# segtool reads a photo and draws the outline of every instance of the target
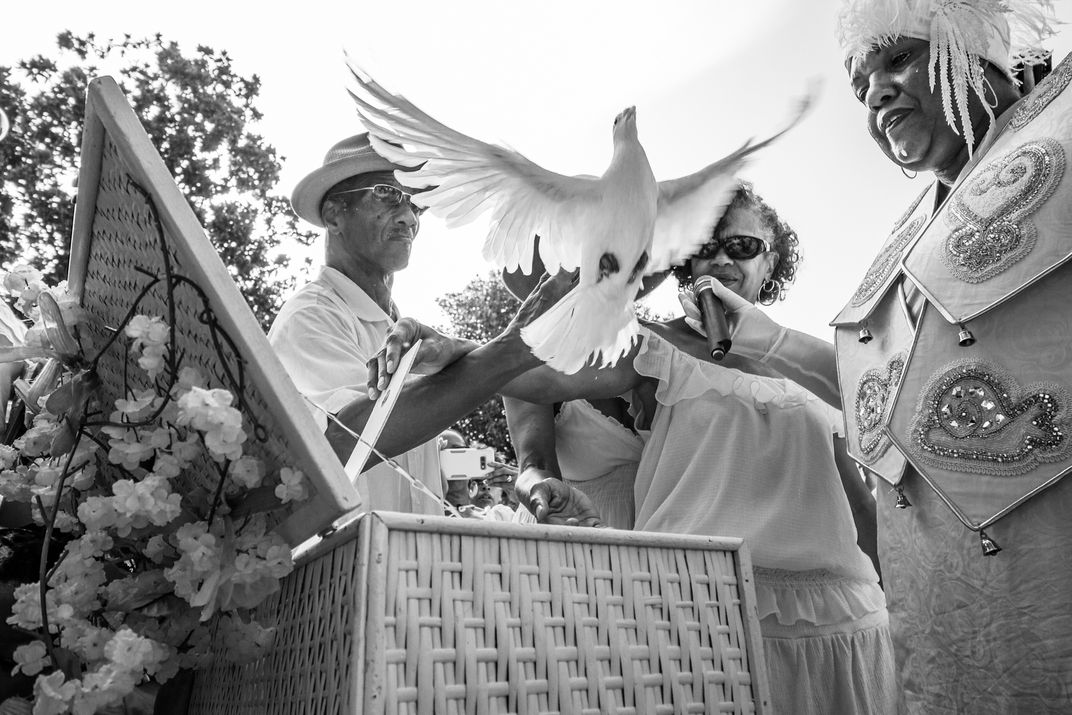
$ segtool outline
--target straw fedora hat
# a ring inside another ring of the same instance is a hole
[[[362,133],[343,140],[331,147],[325,156],[323,165],[304,177],[296,186],[291,197],[291,203],[294,211],[298,216],[315,225],[322,228],[324,225],[320,215],[320,205],[327,192],[334,186],[345,179],[362,174],[380,171],[391,171],[405,168],[388,161],[375,152],[370,144],[367,133]]]

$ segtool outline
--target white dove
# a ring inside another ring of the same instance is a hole
[[[612,365],[630,349],[639,329],[632,306],[645,274],[662,271],[691,255],[707,241],[736,188],[735,175],[747,156],[773,141],[797,122],[810,102],[806,99],[788,127],[758,144],[747,143],[730,155],[688,176],[657,183],[637,134],[635,106],[623,110],[613,121],[613,156],[602,177],[567,176],[548,171],[514,151],[469,137],[440,123],[400,95],[390,93],[361,70],[349,64],[358,89],[350,92],[375,150],[390,161],[416,170],[395,172],[400,184],[415,189],[433,187],[413,199],[454,227],[491,211],[490,229],[483,248],[484,258],[504,268],[531,272],[535,236],[540,236],[539,255],[549,272],[579,269],[578,286],[522,331],[522,337],[539,359],[567,375],[589,364]]]

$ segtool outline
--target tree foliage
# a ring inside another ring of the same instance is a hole
[[[255,104],[261,85],[256,75],[246,78],[236,72],[228,53],[200,45],[189,56],[161,37],[100,41],[92,34],[80,37],[66,31],[57,37],[57,53],[35,56],[11,66],[0,66],[0,104],[11,120],[11,134],[0,143],[0,265],[26,261],[45,272],[50,283],[64,279],[67,273],[86,90],[90,78],[111,73],[123,90],[169,170],[262,325],[268,326],[294,279],[284,270],[290,258],[278,250],[284,237],[308,244],[316,235],[299,230],[286,198],[274,193],[281,165],[274,149],[250,128],[262,117]]]
[[[460,291],[447,294],[437,299],[437,303],[449,317],[451,324],[445,331],[454,335],[483,343],[500,334],[507,326],[521,304],[506,288],[496,273],[492,272],[484,276],[475,277]],[[510,461],[516,458],[509,436],[502,400],[497,395],[454,426],[471,442],[479,441],[504,454]]]

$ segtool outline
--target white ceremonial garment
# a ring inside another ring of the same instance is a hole
[[[563,403],[555,419],[555,433],[557,456],[563,479],[589,497],[605,525],[620,529],[632,529],[635,522],[634,489],[635,477],[644,445],[642,438],[615,419],[604,414],[586,400],[574,400]]]
[[[896,698],[893,653],[885,601],[873,564],[857,545],[857,532],[834,459],[833,436],[841,427],[841,414],[790,380],[759,376],[699,360],[641,327],[643,345],[633,364],[640,375],[657,380],[654,413],[636,478],[636,530],[743,538],[753,561],[757,602],[774,711],[804,715],[839,713],[886,715],[893,712]],[[648,416],[641,412],[636,423],[644,424]]]
[[[379,349],[394,321],[365,292],[338,270],[324,266],[316,278],[284,303],[269,332],[269,341],[300,392],[312,402],[334,414],[357,397],[366,394],[367,362]],[[442,515],[442,506],[412,487],[386,463],[380,463],[362,473],[356,484],[365,510],[371,509]],[[394,458],[404,469],[438,495],[442,494],[438,449],[434,439]],[[321,429],[326,429],[327,419],[321,411],[307,404]]]

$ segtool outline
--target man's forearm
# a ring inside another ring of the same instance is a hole
[[[496,394],[506,383],[541,363],[515,333],[501,336],[469,352],[436,374],[418,377],[405,385],[376,445],[379,450],[390,456],[395,456],[432,439]],[[341,423],[358,434],[363,431],[375,403],[366,397],[360,397],[345,407],[336,415]],[[330,420],[326,434],[334,451],[344,463],[355,445],[355,439],[341,426]]]

